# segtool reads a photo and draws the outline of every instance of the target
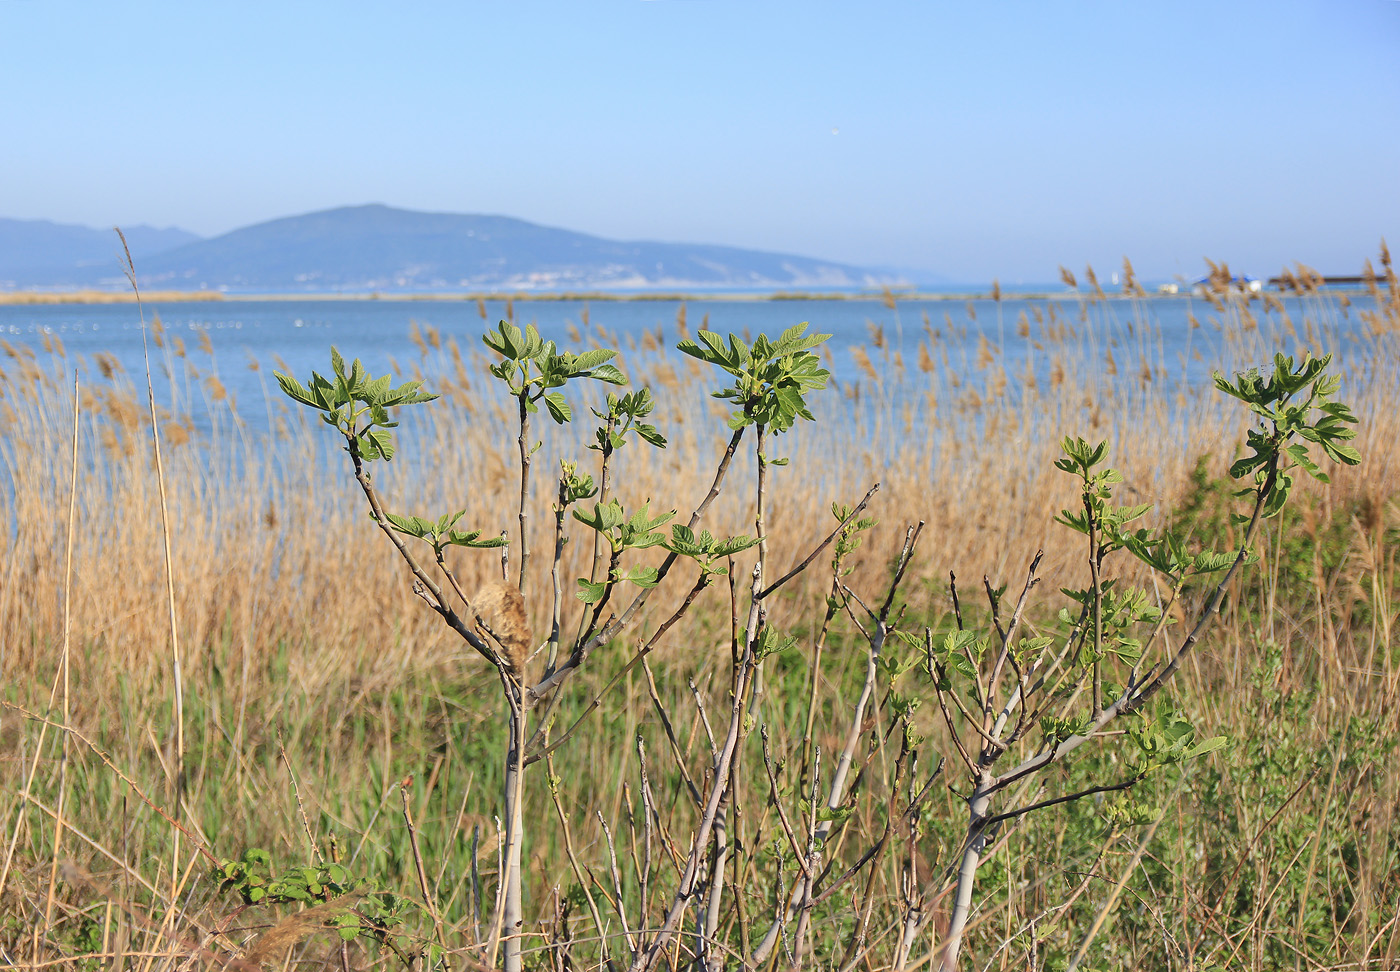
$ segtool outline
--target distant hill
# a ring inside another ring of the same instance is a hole
[[[235,291],[288,292],[343,291],[417,291],[511,289],[546,290],[708,288],[758,289],[843,288],[871,286],[897,279],[890,274],[813,258],[719,246],[642,242],[620,242],[500,216],[424,213],[366,204],[269,221],[148,255],[136,263],[141,281],[148,286],[175,289],[225,288]],[[72,283],[89,285],[118,282],[117,274],[91,274]],[[0,281],[7,276],[0,264]]]
[[[0,287],[57,286],[79,284],[104,276],[121,277],[121,244],[115,232],[42,220],[17,220],[0,218]],[[122,227],[134,259],[141,258],[199,240],[197,235],[178,228],[159,229],[146,226]]]

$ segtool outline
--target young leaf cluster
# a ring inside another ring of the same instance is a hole
[[[265,851],[256,848],[247,850],[238,860],[222,860],[214,869],[216,879],[220,882],[221,890],[236,890],[247,904],[278,904],[329,900],[357,889],[360,883],[341,865],[332,863],[315,866],[298,866],[289,868],[276,878],[271,875],[271,856]]]
[[[348,370],[342,356],[336,348],[331,347],[333,381],[313,371],[310,386],[304,386],[291,375],[275,372],[275,376],[284,393],[297,402],[322,412],[322,420],[342,433],[355,447],[363,460],[392,459],[394,446],[391,430],[399,423],[390,420],[388,409],[401,405],[424,403],[434,400],[438,396],[420,390],[421,381],[410,381],[393,388],[390,375],[370,380],[359,358],[355,359]]]
[[[649,512],[649,504],[645,504],[629,517],[621,503],[614,499],[603,503],[595,503],[591,511],[575,509],[571,512],[574,518],[595,530],[608,544],[611,550],[611,564],[608,581],[593,581],[583,578],[576,580],[581,589],[575,596],[585,603],[592,604],[602,600],[612,583],[627,581],[641,588],[655,587],[658,581],[658,570],[654,567],[638,565],[623,573],[616,565],[622,553],[627,550],[642,549],[664,544],[666,537],[655,528],[663,525],[676,515],[674,510],[652,518]]]
[[[1175,581],[1190,576],[1216,573],[1229,567],[1239,557],[1240,551],[1218,551],[1206,550],[1191,554],[1185,551],[1185,542],[1178,536],[1169,532],[1155,534],[1143,528],[1122,536],[1123,547],[1138,560]],[[1258,558],[1252,551],[1247,551],[1243,561],[1244,565],[1252,563]]]
[[[839,576],[847,576],[855,568],[847,568],[843,566],[845,558],[859,547],[862,541],[860,534],[868,530],[879,522],[874,518],[866,516],[857,518],[840,531],[833,544],[832,569]],[[831,506],[831,513],[839,523],[845,522],[852,512],[850,505],[833,502]]]
[[[922,645],[914,635],[903,631],[897,632],[900,638],[912,647],[922,647],[925,652],[925,669],[940,691],[948,691],[953,687],[950,671],[969,681],[975,681],[977,677],[976,666],[987,649],[987,640],[977,638],[976,632],[958,629],[950,630],[941,638],[936,638],[930,628],[926,630]]]
[[[807,323],[787,328],[776,341],[761,334],[751,346],[737,335],[730,334],[727,341],[715,332],[704,330],[698,332],[696,341],[686,340],[676,345],[681,352],[722,369],[735,379],[734,384],[711,394],[717,398],[731,401],[739,407],[729,418],[729,427],[736,430],[749,425],[760,425],[775,432],[786,432],[800,419],[814,420],[804,397],[807,392],[824,388],[830,375],[812,350],[827,340],[830,334],[806,334]]]
[[[682,525],[672,525],[672,539],[664,545],[675,554],[696,560],[705,574],[726,575],[728,568],[717,563],[758,544],[758,539],[745,535],[719,540],[706,531],[697,534],[689,527]]]
[[[1224,736],[1215,736],[1199,742],[1194,742],[1195,730],[1191,723],[1178,715],[1172,714],[1144,724],[1130,727],[1128,734],[1138,751],[1138,759],[1133,771],[1144,775],[1152,769],[1185,761],[1223,748],[1229,740]]]
[[[444,514],[435,521],[415,516],[407,516],[385,513],[390,525],[396,532],[423,540],[432,546],[436,555],[440,555],[446,546],[457,546],[477,548],[491,548],[505,546],[508,542],[504,536],[491,536],[481,540],[481,530],[465,531],[453,529],[461,517],[465,515],[465,510],[449,514]]]
[[[624,445],[629,431],[655,447],[666,448],[667,440],[654,426],[638,420],[651,415],[656,403],[647,387],[620,396],[610,392],[607,396],[605,410],[590,409],[595,416],[605,421],[605,425],[598,428],[595,433],[596,442],[587,447],[607,456]]]
[[[571,378],[593,378],[613,385],[625,385],[627,380],[620,370],[608,362],[617,355],[612,349],[594,349],[578,355],[559,350],[555,342],[543,340],[533,324],[522,329],[509,321],[501,321],[497,329],[482,336],[483,343],[503,359],[490,366],[491,373],[506,384],[512,396],[520,400],[528,411],[536,412],[542,400],[552,419],[560,425],[571,420],[573,411],[559,389]]]
[[[765,624],[760,630],[752,646],[752,653],[755,661],[760,661],[765,658],[791,649],[797,644],[797,637],[781,635],[773,626]]]
[[[1256,483],[1264,483],[1272,471],[1276,479],[1263,514],[1268,518],[1281,511],[1294,480],[1288,470],[1297,465],[1314,478],[1326,482],[1329,478],[1309,454],[1308,442],[1318,445],[1330,460],[1347,465],[1358,465],[1361,454],[1347,441],[1354,438],[1356,418],[1347,405],[1333,400],[1341,379],[1326,372],[1331,355],[1314,358],[1307,354],[1297,364],[1293,358],[1276,353],[1272,373],[1266,374],[1256,369],[1237,375],[1233,383],[1217,371],[1212,375],[1217,389],[1245,403],[1262,421],[1248,432],[1245,444],[1250,453],[1238,459],[1229,470],[1233,478],[1253,477]],[[1294,398],[1306,389],[1306,394],[1295,402]]]
[[[1151,508],[1151,504],[1123,507],[1109,506],[1113,485],[1122,482],[1122,474],[1111,468],[1097,469],[1107,453],[1107,441],[1092,445],[1080,437],[1065,437],[1061,445],[1065,455],[1055,461],[1056,468],[1080,477],[1084,508],[1080,510],[1063,510],[1054,520],[1082,534],[1098,533],[1101,552],[1106,553],[1122,545],[1124,540],[1123,527],[1128,523],[1141,517]]]
[[[560,490],[559,495],[562,509],[582,500],[591,498],[599,492],[591,475],[578,473],[576,463],[561,459]]]

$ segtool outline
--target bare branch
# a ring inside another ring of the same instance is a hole
[[[815,548],[798,564],[763,590],[759,595],[760,600],[765,599],[792,579],[804,571],[811,563],[845,528],[855,520],[868,504],[881,485],[877,482],[871,486],[861,501],[821,543]]]
[[[994,706],[1004,665],[1009,658],[1015,667],[1013,639],[1019,626],[1026,601],[1031,591],[1039,582],[1036,574],[1043,555],[1043,550],[1038,550],[1028,569],[1026,580],[1005,631],[998,627],[1002,643],[1001,651],[993,668],[985,703],[987,716],[990,716]],[[990,732],[994,727],[989,718],[983,725]],[[1018,689],[1021,681],[1018,671]]]
[[[654,676],[645,657],[641,663],[646,679],[649,694],[667,737],[678,770],[696,806],[703,804],[703,799],[685,763],[684,756],[668,713],[660,698]]]
[[[465,641],[495,667],[500,667],[500,662],[495,653],[462,619],[450,606],[443,590],[419,563],[402,539],[391,527],[381,500],[363,463],[355,436],[347,435],[348,451],[351,457],[354,475],[369,503],[375,522],[389,539],[406,563],[415,578],[432,597],[429,606]]]
[[[895,597],[910,563],[925,523],[921,519],[916,525],[906,528],[905,537],[897,563],[896,569],[885,600],[879,613],[879,619],[883,623],[887,620]]]
[[[1145,771],[1116,784],[1095,786],[1070,794],[1044,800],[1028,806],[990,816],[983,820],[983,824],[988,826],[1000,823],[1006,820],[1014,819],[1037,810],[1075,801],[1093,795],[1126,790],[1141,782],[1147,775]]]
[[[780,797],[771,754],[768,728],[766,724],[760,727],[762,746],[763,760],[770,786],[770,802],[777,809],[781,828],[786,836],[802,874],[810,880],[811,875],[805,854],[799,844]]]
[[[599,705],[602,699],[623,677],[640,663],[666,633],[687,611],[699,595],[708,585],[712,575],[703,572],[677,610],[664,621],[647,641],[640,645],[628,663],[615,673],[605,686],[590,702],[566,732],[543,748],[526,756],[524,765],[530,765],[554,751],[572,736]],[[530,693],[538,695],[541,687],[537,686]]]

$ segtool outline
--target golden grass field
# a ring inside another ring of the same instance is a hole
[[[421,605],[322,426],[280,401],[239,403],[271,416],[271,442],[238,419],[201,351],[183,357],[218,418],[207,435],[178,413],[160,416],[183,699],[187,836],[171,870],[174,829],[135,792],[175,815],[172,655],[158,491],[143,378],[114,371],[110,363],[6,346],[0,373],[0,496],[0,835],[0,965],[153,969],[215,966],[278,920],[215,894],[200,847],[229,859],[256,845],[289,862],[334,852],[409,897],[419,895],[395,782],[404,781],[442,919],[460,956],[473,936],[472,865],[490,885],[501,782],[493,742],[503,730],[493,674]],[[1140,832],[1111,827],[1089,809],[1025,821],[990,866],[988,898],[969,935],[970,968],[1017,968],[1073,946],[1121,876],[1128,890],[1096,944],[1095,967],[1368,969],[1400,963],[1400,648],[1395,641],[1400,480],[1400,294],[1389,269],[1373,295],[1342,305],[1300,282],[1304,318],[1259,298],[1223,292],[1202,300],[1200,326],[1237,361],[1263,361],[1274,351],[1339,351],[1343,399],[1358,413],[1361,465],[1299,487],[1289,515],[1267,525],[1264,567],[1235,591],[1219,624],[1170,691],[1175,705],[1236,744],[1143,787],[1147,798],[1173,808],[1145,853],[1133,858]],[[784,437],[768,520],[772,562],[792,564],[833,525],[828,508],[881,484],[869,511],[881,521],[852,559],[854,586],[880,587],[910,522],[926,523],[907,593],[910,613],[946,619],[950,569],[973,598],[982,578],[1014,583],[1039,548],[1046,593],[1083,581],[1083,548],[1052,517],[1074,499],[1074,482],[1052,466],[1063,434],[1108,439],[1124,502],[1155,502],[1157,522],[1190,498],[1182,526],[1220,529],[1218,481],[1239,447],[1249,416],[1209,390],[1184,390],[1145,334],[1092,291],[1024,323],[1044,358],[1009,362],[994,344],[952,357],[931,324],[914,360],[903,361],[878,339],[851,350],[860,379],[817,395],[819,420]],[[399,458],[375,476],[397,511],[427,514],[465,508],[463,523],[490,534],[514,529],[514,426],[479,351],[417,331],[422,358],[402,371],[447,375],[402,430]],[[699,502],[726,436],[712,376],[650,334],[623,349],[621,368],[662,401],[653,420],[671,442],[660,454],[633,443],[619,452],[614,480],[620,499],[686,513]],[[665,743],[640,671],[605,698],[592,726],[555,755],[578,848],[601,869],[600,814],[621,842],[632,810],[639,731],[659,763]],[[692,712],[688,677],[718,706],[728,662],[729,599],[719,584],[650,660],[657,691],[678,711]],[[527,817],[540,823],[526,847],[531,967],[555,967],[546,943],[572,876],[543,774],[527,788]],[[799,749],[807,678],[802,643],[823,611],[830,576],[816,569],[774,606],[775,622],[799,634],[799,647],[768,675],[776,746]],[[532,547],[550,549],[549,478],[559,456],[592,462],[581,422],[542,430]],[[851,664],[839,651],[818,685],[822,747],[839,749]],[[283,963],[361,968],[393,959],[306,933]],[[705,521],[717,534],[752,530],[750,493],[725,489]],[[767,780],[754,760],[736,792],[750,833],[764,833]],[[471,590],[501,569],[493,551],[460,551],[453,566]],[[625,655],[609,648],[581,678],[576,711]],[[587,575],[592,549],[581,539],[565,548],[564,576]],[[879,913],[898,896],[899,870],[874,873]],[[77,468],[71,466],[73,369],[79,373]],[[653,626],[685,593],[681,585],[652,600]],[[962,813],[952,790],[935,801],[938,820]],[[532,590],[549,590],[548,557],[536,557]],[[530,602],[535,631],[547,629],[548,599]],[[76,498],[68,598],[69,492]],[[1117,348],[1088,341],[1093,329],[1118,335]],[[735,464],[733,483],[751,476],[752,456]],[[933,863],[942,837],[933,826],[925,853]],[[862,967],[887,968],[879,946]],[[657,789],[681,785],[656,768]]]

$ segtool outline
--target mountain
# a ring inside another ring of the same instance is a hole
[[[42,220],[17,220],[0,218],[0,287],[70,285],[83,282],[97,275],[121,277],[121,244],[115,232]],[[134,260],[199,240],[197,235],[178,228],[159,229],[146,226],[123,227]]]
[[[213,238],[187,243],[136,262],[142,284],[169,289],[223,288],[248,292],[514,290],[723,288],[744,289],[848,288],[875,285],[895,279],[885,274],[835,262],[721,246],[613,241],[507,217],[414,212],[376,204],[335,209],[260,223]]]

